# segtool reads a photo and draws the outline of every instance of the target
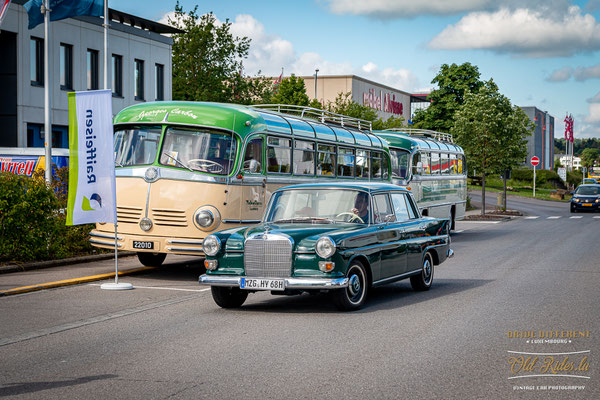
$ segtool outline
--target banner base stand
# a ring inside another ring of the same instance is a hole
[[[105,283],[101,285],[101,289],[110,290],[129,290],[134,288],[132,284],[128,283],[116,283],[112,282],[114,283]]]

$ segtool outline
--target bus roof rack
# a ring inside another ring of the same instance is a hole
[[[384,130],[386,131],[400,133],[405,133],[414,136],[428,137],[440,141],[454,143],[453,137],[451,134],[430,130],[425,129],[405,128],[393,128],[389,129]]]
[[[258,104],[256,105],[251,105],[252,108],[268,110],[303,118],[305,117],[317,120],[323,123],[331,123],[339,125],[343,127],[351,127],[360,130],[365,130],[372,131],[372,122],[327,111],[311,107],[285,104]]]

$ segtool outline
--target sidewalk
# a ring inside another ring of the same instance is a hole
[[[101,280],[114,279],[115,275],[115,265],[114,254],[107,254],[79,257],[61,260],[2,266],[0,268],[0,297],[8,295],[23,293],[50,288]],[[144,267],[139,261],[133,252],[118,253],[119,276],[129,275],[153,269],[155,267]]]

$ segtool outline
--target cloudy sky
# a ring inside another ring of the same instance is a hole
[[[555,116],[555,137],[564,135],[564,114],[571,113],[575,119],[575,137],[600,137],[600,0],[569,1],[565,0],[302,0],[289,1],[237,0],[181,0],[180,4],[188,11],[198,4],[198,13],[213,12],[219,20],[231,20],[235,34],[252,38],[249,57],[245,62],[246,73],[253,76],[260,70],[264,76],[278,76],[284,67],[284,75],[312,75],[317,67],[320,75],[353,74],[409,92],[431,91],[431,81],[442,64],[469,62],[479,67],[483,80],[493,78],[502,92],[517,106],[535,106]],[[175,0],[128,0],[110,7],[158,21],[174,10]]]

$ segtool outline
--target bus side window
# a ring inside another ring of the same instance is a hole
[[[268,140],[267,156],[268,160],[268,172],[277,173],[291,173],[291,140],[277,137],[269,137]]]
[[[263,138],[256,138],[251,140],[247,144],[243,164],[243,171],[249,173],[262,173],[262,164],[263,166],[262,158]]]

